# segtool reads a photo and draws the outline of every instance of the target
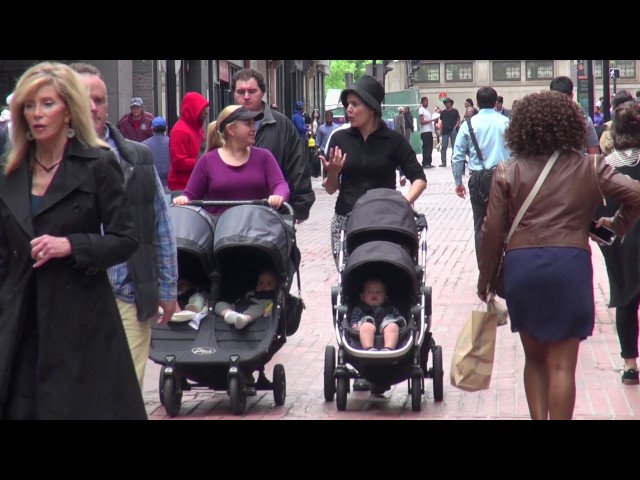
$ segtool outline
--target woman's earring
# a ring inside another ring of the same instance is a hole
[[[69,127],[67,133],[67,137],[70,139],[74,137],[75,135],[75,130],[71,127]]]
[[[26,139],[29,141],[33,141],[34,139],[34,137],[31,131],[27,131],[25,135]]]

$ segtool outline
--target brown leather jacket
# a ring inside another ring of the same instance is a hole
[[[588,228],[599,203],[603,201],[605,196],[615,198],[621,202],[621,206],[613,218],[612,227],[620,238],[627,233],[640,217],[640,183],[619,172],[605,163],[604,157],[583,154],[573,151],[564,151],[557,160],[511,238],[505,250],[545,246],[552,247],[565,246],[585,249],[590,252]],[[480,263],[479,267],[478,292],[486,292],[488,284],[494,285],[505,239],[518,210],[530,192],[549,157],[545,155],[532,157],[514,157],[507,162],[500,162],[493,177],[486,217],[482,229]]]

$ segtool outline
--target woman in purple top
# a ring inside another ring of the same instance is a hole
[[[596,127],[602,127],[604,123],[604,117],[603,113],[601,113],[600,107],[596,105],[594,111],[593,122]]]
[[[262,119],[262,112],[254,112],[235,104],[224,108],[217,119],[208,126],[207,143],[208,152],[203,155],[197,163],[190,177],[183,195],[175,198],[172,204],[183,205],[193,200],[246,200],[267,199],[270,206],[278,210],[289,197],[289,187],[275,158],[270,151],[262,148],[254,147],[256,131],[255,121]],[[230,207],[206,207],[210,213],[218,215]]]

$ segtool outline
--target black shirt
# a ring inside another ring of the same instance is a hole
[[[396,188],[396,168],[400,167],[405,176],[412,182],[418,179],[426,180],[425,174],[411,146],[402,134],[388,128],[385,122],[381,121],[378,129],[369,135],[365,142],[358,129],[351,127],[336,131],[332,136],[331,147],[339,146],[347,155],[346,161],[340,175],[339,195],[336,202],[335,213],[342,215],[350,213],[356,201],[369,190],[375,188]]]
[[[445,109],[440,111],[440,119],[442,123],[442,127],[441,134],[450,134],[454,128],[456,124],[460,119],[460,116],[458,110],[453,108],[449,111]]]

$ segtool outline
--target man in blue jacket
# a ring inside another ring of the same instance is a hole
[[[151,150],[154,164],[168,200],[170,202],[170,190],[167,183],[170,165],[169,138],[166,134],[167,125],[166,121],[163,117],[159,116],[153,119],[152,124],[152,128],[154,135],[141,143],[148,145]]]
[[[292,116],[292,120],[299,134],[303,141],[306,141],[307,129],[304,116],[304,104],[301,100],[295,103],[295,110]]]

